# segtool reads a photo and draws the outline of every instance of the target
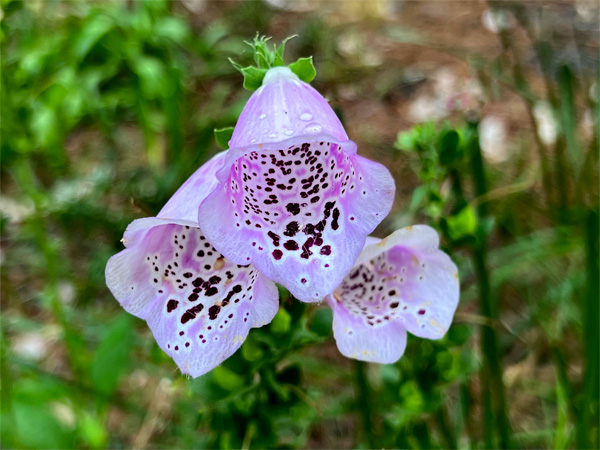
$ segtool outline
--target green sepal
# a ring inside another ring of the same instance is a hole
[[[284,58],[285,44],[296,35],[291,36],[283,40],[279,46],[273,45],[272,50],[266,43],[271,39],[267,37],[261,37],[257,34],[252,42],[244,42],[252,48],[255,66],[243,67],[231,59],[229,59],[233,66],[242,73],[244,80],[243,87],[251,91],[256,91],[261,85],[267,71],[271,68],[285,66]],[[305,58],[301,58],[288,66],[292,72],[298,76],[300,80],[309,83],[316,77],[316,70],[314,66],[312,56]]]
[[[234,67],[242,74],[244,79],[243,86],[246,89],[252,91],[256,91],[262,84],[265,75],[268,69],[254,67],[254,66],[243,67],[239,64],[234,61],[230,58],[229,60]]]
[[[229,147],[229,142],[232,136],[235,127],[227,127],[220,129],[214,129],[215,140],[220,147],[226,151]]]
[[[316,74],[316,70],[313,63],[313,59],[311,55],[311,57],[301,58],[296,61],[288,66],[292,72],[298,76],[300,80],[309,83],[315,78]]]
[[[285,66],[284,60],[283,60],[286,42],[295,37],[297,37],[297,35],[293,35],[286,38],[282,41],[280,45],[274,53],[272,67]]]

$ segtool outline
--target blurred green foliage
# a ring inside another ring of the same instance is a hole
[[[462,298],[455,323],[442,341],[410,339],[405,355],[397,364],[381,366],[346,361],[333,346],[330,309],[302,304],[281,289],[281,308],[271,325],[252,331],[240,351],[208,375],[192,380],[179,375],[172,361],[158,348],[145,324],[123,312],[104,285],[104,267],[109,257],[121,249],[119,241],[127,224],[136,217],[154,215],[188,175],[217,151],[213,129],[233,126],[248,96],[228,57],[247,65],[251,63],[244,41],[257,34],[299,35],[287,45],[294,58],[314,55],[319,71],[318,83],[332,95],[350,96],[347,89],[377,94],[363,111],[411,94],[422,80],[396,66],[376,68],[367,50],[348,57],[353,40],[341,41],[346,31],[360,28],[331,21],[322,13],[284,13],[266,2],[209,2],[201,13],[192,13],[184,3],[164,1],[61,2],[1,0],[0,40],[2,48],[1,99],[2,273],[1,394],[0,438],[4,448],[365,448],[374,447],[423,448],[592,448],[598,446],[598,128],[586,139],[577,130],[582,105],[590,107],[597,123],[598,103],[587,95],[591,82],[584,65],[547,58],[557,44],[550,33],[533,42],[547,89],[542,95],[529,86],[509,31],[500,32],[504,52],[496,57],[469,56],[472,70],[492,99],[505,85],[522,100],[531,118],[536,100],[547,100],[559,125],[554,145],[541,144],[534,133],[513,138],[522,151],[500,164],[488,164],[481,152],[477,109],[443,123],[425,122],[397,135],[396,152],[390,139],[358,136],[374,148],[358,147],[387,162],[401,187],[411,193],[379,231],[426,220],[439,230],[444,247],[461,268]],[[526,32],[534,15],[516,3],[511,11]],[[382,30],[391,39],[420,35],[414,30],[391,26]],[[539,154],[535,163],[526,149],[532,145]],[[228,141],[226,132],[216,135],[221,145]]]

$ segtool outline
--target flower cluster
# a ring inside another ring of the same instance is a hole
[[[107,285],[126,311],[147,321],[160,347],[173,359],[184,373],[197,377],[213,369],[240,348],[251,328],[270,323],[279,308],[276,282],[286,287],[300,302],[325,302],[334,310],[333,332],[340,351],[350,358],[383,363],[395,362],[404,352],[407,331],[417,336],[433,339],[443,337],[450,324],[459,299],[457,268],[440,248],[436,231],[423,225],[400,229],[382,241],[368,236],[390,211],[396,186],[387,168],[357,155],[357,149],[326,100],[288,67],[280,66],[264,70],[262,82],[243,110],[229,142],[229,149],[215,156],[194,173],[171,198],[156,217],[136,220],[126,229],[123,241],[126,248],[109,260],[106,270]]]

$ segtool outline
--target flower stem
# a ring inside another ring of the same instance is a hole
[[[365,371],[366,364],[361,361],[354,361],[355,376],[357,391],[357,407],[360,413],[362,420],[362,426],[364,433],[364,435],[370,448],[376,448],[375,441],[375,435],[373,427],[372,414],[370,402],[371,396],[368,382]]]
[[[37,180],[29,161],[24,161],[15,172],[15,176],[19,184],[29,197],[33,199],[35,208],[35,214],[30,220],[31,229],[35,240],[44,258],[46,266],[47,284],[44,292],[51,310],[56,320],[62,328],[64,343],[69,363],[76,379],[84,379],[84,370],[81,355],[85,354],[82,339],[73,328],[68,319],[58,291],[58,268],[60,264],[60,258],[57,251],[51,243],[47,233],[47,226],[41,201],[42,195],[37,186]]]
[[[502,367],[497,334],[494,327],[483,326],[481,331],[482,335],[482,344],[483,362],[482,381],[483,395],[491,394],[489,400],[485,400],[484,417],[484,423],[489,424],[490,419],[494,422],[499,442],[499,448],[510,448],[510,425],[507,414],[505,396],[505,389],[502,377]],[[487,238],[485,229],[480,222],[473,250],[473,262],[477,276],[481,313],[485,317],[495,321],[499,318],[498,307],[492,295],[487,264]],[[471,122],[469,126],[473,134],[471,139],[470,150],[471,167],[476,198],[484,195],[487,191],[483,160],[477,132],[477,123]],[[478,217],[480,221],[487,216],[487,203],[482,203],[477,206]]]
[[[599,261],[599,216],[597,211],[591,210],[588,214],[586,227],[587,273],[587,294],[582,310],[582,315],[584,342],[584,377],[583,384],[584,394],[581,399],[580,410],[580,416],[577,422],[577,448],[597,448],[600,443],[600,429],[598,425],[599,405],[598,398],[600,394],[599,383],[599,366],[600,338],[598,326],[598,318],[600,314],[599,301],[600,296]]]

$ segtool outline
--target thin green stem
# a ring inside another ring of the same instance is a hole
[[[471,407],[472,401],[472,396],[469,383],[469,380],[464,380],[466,381],[461,382],[459,389],[460,400],[461,410],[463,417],[464,423],[469,439],[469,443],[471,448],[475,448],[478,439],[472,417]]]
[[[587,265],[587,295],[582,306],[582,314],[585,358],[584,359],[584,394],[581,399],[580,412],[580,417],[577,423],[577,442],[579,448],[597,448],[600,443],[600,429],[598,425],[599,413],[599,366],[600,338],[598,326],[598,319],[600,315],[600,305],[598,300],[600,296],[599,237],[600,232],[598,211],[589,211],[587,219],[586,235]]]
[[[457,443],[457,439],[455,433],[450,425],[450,421],[446,409],[444,405],[441,406],[436,413],[436,420],[445,444],[446,448],[453,449],[458,447]]]
[[[7,363],[9,358],[5,333],[4,323],[0,325],[0,371],[1,381],[0,396],[2,416],[5,421],[2,428],[3,428],[2,439],[5,446],[15,445],[15,442],[12,441],[13,437],[12,433],[7,433],[3,430],[14,430],[16,426],[12,407],[13,379],[12,372]]]
[[[482,374],[485,378],[482,385],[484,390],[489,380],[489,389],[483,392],[484,398],[490,393],[492,401],[493,413],[493,419],[501,448],[510,448],[510,425],[507,414],[505,396],[505,389],[502,377],[502,366],[496,330],[492,327],[482,327],[482,349],[484,366]],[[495,300],[492,295],[487,262],[487,238],[485,228],[480,224],[476,238],[477,241],[473,249],[473,261],[477,277],[479,294],[481,303],[480,307],[482,315],[493,320],[499,320],[499,313]],[[486,194],[487,190],[482,154],[477,133],[477,123],[470,123],[472,134],[470,149],[471,167],[474,184],[474,190],[477,197]],[[487,202],[477,205],[478,220],[484,219],[487,215]],[[488,412],[484,411],[486,423],[489,419]]]
[[[35,240],[45,259],[47,279],[45,294],[55,318],[62,328],[65,346],[72,371],[77,379],[84,377],[84,367],[80,358],[85,354],[81,338],[72,327],[68,319],[58,292],[58,268],[60,264],[60,259],[56,250],[50,242],[48,238],[43,208],[40,201],[42,196],[37,187],[37,181],[29,161],[24,161],[15,172],[18,183],[34,201],[35,213],[31,220],[30,225]]]
[[[355,361],[354,363],[355,379],[357,391],[357,407],[362,419],[362,426],[364,433],[364,435],[370,448],[376,448],[375,440],[372,417],[370,388],[368,382],[365,369],[366,365],[363,361]]]
[[[577,413],[575,399],[571,383],[568,376],[567,369],[567,364],[563,353],[559,347],[555,345],[552,350],[552,354],[557,374],[557,389],[560,389],[564,395],[567,406],[567,410],[568,418],[571,423],[577,423],[578,414]],[[557,399],[557,409],[559,414],[561,413],[560,408],[559,399]],[[559,419],[556,423],[560,423]]]

